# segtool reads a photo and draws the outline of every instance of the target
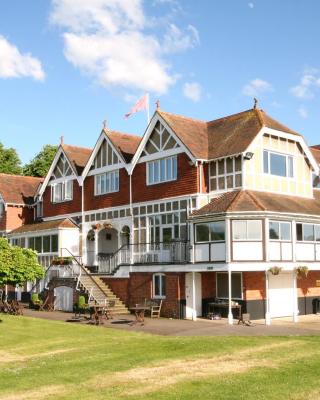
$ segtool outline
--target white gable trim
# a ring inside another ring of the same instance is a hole
[[[96,143],[88,161],[83,171],[82,176],[82,181],[84,180],[89,173],[92,164],[97,154],[104,139],[108,140],[107,141],[110,145],[113,151],[117,154],[120,161],[120,163],[112,165],[118,167],[114,169],[119,169],[123,167],[128,168],[128,167],[122,155],[112,142],[112,141],[105,132],[103,129]]]
[[[63,149],[61,145],[60,145],[55,156],[53,161],[48,172],[44,181],[39,191],[39,195],[41,198],[46,188],[47,187],[53,172],[58,161],[62,153],[65,156],[73,172],[73,173],[77,180],[80,185],[80,177],[77,176],[77,172],[75,171],[73,166],[64,150]]]
[[[150,136],[154,129],[157,122],[159,121],[166,129],[179,145],[183,150],[180,152],[185,152],[194,163],[197,159],[194,156],[181,140],[179,138],[159,113],[155,112],[146,130],[142,140],[132,160],[131,165],[128,171],[131,175],[135,166],[138,162],[145,147]],[[152,156],[157,154],[157,158],[162,158],[161,154],[166,152],[160,152],[152,154]]]
[[[245,151],[245,152],[249,152],[251,148],[255,145],[255,141],[259,138],[265,134],[268,134],[281,137],[290,140],[294,141],[300,144],[316,174],[319,174],[319,166],[303,137],[301,136],[296,135],[277,130],[265,127],[262,127],[258,134]]]

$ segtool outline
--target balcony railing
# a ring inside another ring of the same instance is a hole
[[[182,264],[190,262],[190,246],[189,242],[181,241],[177,241],[173,242],[144,243],[134,244],[123,245],[118,251],[111,255],[106,255],[98,254],[98,273],[113,273],[118,266],[125,265],[163,264]]]

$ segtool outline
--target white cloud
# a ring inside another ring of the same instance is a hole
[[[320,76],[318,70],[313,68],[312,69],[308,68],[304,72],[300,80],[299,84],[295,86],[290,89],[290,93],[294,96],[298,98],[305,99],[310,99],[314,98],[315,94],[314,95],[315,90],[320,88]]]
[[[31,77],[36,80],[42,81],[46,77],[44,72],[40,61],[29,53],[22,54],[17,47],[10,43],[7,39],[0,35],[0,78],[10,78]]]
[[[202,88],[200,84],[195,82],[186,82],[183,87],[183,92],[184,96],[193,101],[196,102],[200,101],[202,94]]]
[[[304,119],[306,119],[308,117],[308,113],[307,109],[303,106],[300,106],[298,110],[298,114]]]
[[[242,93],[247,96],[253,97],[263,93],[273,91],[273,88],[271,84],[264,80],[257,78],[253,80],[252,80],[246,85],[243,88]]]
[[[88,75],[101,85],[108,88],[120,87],[120,88],[154,92],[160,94],[167,92],[168,88],[176,82],[178,76],[172,72],[169,64],[166,59],[167,53],[180,52],[193,47],[199,43],[199,37],[197,29],[190,24],[184,31],[180,29],[175,25],[170,23],[162,40],[157,36],[150,33],[150,24],[144,12],[141,0],[53,0],[53,6],[50,18],[52,23],[61,27],[65,30],[63,34],[64,42],[64,52],[66,59],[82,72]]]
[[[253,9],[254,7],[254,3],[250,2],[248,4],[249,8]]]

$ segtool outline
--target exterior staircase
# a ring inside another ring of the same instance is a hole
[[[93,304],[104,305],[108,301],[113,301],[115,302],[114,306],[110,306],[110,310],[115,314],[129,314],[129,310],[125,305],[113,292],[108,285],[103,282],[98,276],[91,275],[89,271],[83,266],[81,266],[81,274],[77,278],[77,290],[83,289],[89,296],[89,304]]]

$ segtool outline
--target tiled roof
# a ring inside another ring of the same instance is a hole
[[[119,151],[123,156],[126,162],[130,162],[136,151],[142,139],[142,137],[136,135],[124,133],[116,131],[112,131],[104,130],[105,133],[109,138],[113,144]]]
[[[296,135],[300,135],[267,115],[263,110],[251,109],[246,111],[208,122],[177,115],[162,111],[158,111],[159,115],[163,117],[166,122],[195,157],[199,159],[213,159],[244,152],[256,136],[262,127],[266,127],[277,130]]]
[[[88,148],[81,147],[63,144],[62,147],[69,160],[73,165],[74,169],[77,171],[78,175],[80,175],[85,167],[92,152],[92,149]]]
[[[200,209],[193,212],[191,217],[195,217],[227,212],[260,211],[267,211],[285,213],[312,215],[320,215],[320,193],[316,189],[314,192],[314,198],[304,198],[295,196],[275,194],[273,193],[242,190],[238,190],[236,191],[228,192],[214,198],[206,205]]]
[[[69,219],[61,219],[59,220],[45,221],[45,222],[30,224],[24,225],[10,232],[10,234],[15,234],[29,232],[36,232],[46,230],[50,230],[62,228],[77,228],[77,225],[74,223]]]
[[[320,145],[314,145],[316,146],[311,146],[310,149],[312,153],[318,164],[320,164]]]
[[[32,177],[26,176],[12,175],[0,173],[0,193],[2,197],[6,203],[21,204],[33,204],[34,202],[33,198],[40,184],[43,180],[43,178]]]

